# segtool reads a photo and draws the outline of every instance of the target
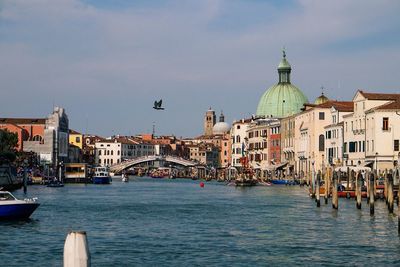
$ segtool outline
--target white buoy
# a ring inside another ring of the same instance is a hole
[[[82,231],[72,231],[67,235],[64,247],[64,267],[87,267],[91,266],[91,262],[89,248],[87,240],[86,232]]]

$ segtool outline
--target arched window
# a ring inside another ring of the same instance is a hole
[[[99,150],[98,153],[99,157],[101,154],[101,150]]]
[[[111,150],[111,155],[113,155],[113,150]]]
[[[238,134],[236,137],[236,142],[239,143],[240,143],[240,136]]]
[[[38,135],[35,135],[32,140],[35,141],[40,141],[40,143],[43,139],[42,136]]]
[[[325,150],[324,145],[324,140],[325,142],[324,138],[325,138],[323,134],[322,134],[320,135],[319,136],[319,151],[323,151]]]

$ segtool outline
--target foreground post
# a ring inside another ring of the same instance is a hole
[[[389,173],[388,176],[388,187],[387,191],[388,201],[388,209],[389,213],[393,213],[394,206],[394,202],[393,185],[393,177],[391,173]]]
[[[86,232],[81,232],[71,232],[67,235],[64,247],[64,267],[87,267],[91,266],[91,262],[89,248],[86,235]]]
[[[316,182],[316,197],[317,207],[320,207],[320,183],[321,175],[321,171],[318,171]]]
[[[329,168],[327,168],[324,174],[322,175],[324,175],[325,187],[325,192],[324,196],[325,200],[325,204],[328,204],[329,190]]]
[[[370,180],[369,176],[370,178],[370,174],[367,170],[365,173],[366,188],[367,192],[367,205],[370,201]]]
[[[332,208],[337,210],[338,208],[338,177],[337,172],[333,172],[333,180],[332,197]]]
[[[387,193],[388,195],[388,180],[387,173],[387,169],[385,170],[384,183],[384,199],[386,204],[388,204],[387,197],[388,197]]]
[[[356,205],[357,209],[361,209],[361,193],[362,173],[360,172],[359,171],[356,175]]]
[[[375,177],[374,173],[370,173],[369,178],[369,187],[368,189],[370,193],[369,203],[370,207],[370,215],[374,215],[374,199],[375,201],[374,193],[374,189]]]

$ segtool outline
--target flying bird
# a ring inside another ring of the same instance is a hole
[[[162,99],[158,100],[160,101],[155,101],[154,104],[153,109],[160,110],[164,110],[164,108],[162,106]]]

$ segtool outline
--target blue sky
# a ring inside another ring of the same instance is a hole
[[[309,0],[289,1],[233,0],[178,1],[32,0],[6,0],[0,2],[0,117],[42,117],[51,112],[53,104],[66,108],[72,129],[107,136],[113,134],[138,134],[151,131],[154,122],[157,134],[174,134],[178,136],[194,136],[202,133],[203,115],[210,106],[219,113],[223,109],[228,122],[249,116],[255,112],[260,97],[266,89],[277,82],[277,66],[280,60],[282,47],[286,47],[288,59],[292,66],[292,83],[302,89],[311,102],[319,95],[322,84],[328,97],[340,100],[350,100],[358,88],[373,92],[399,92],[398,65],[400,61],[400,1],[313,1]],[[163,99],[166,110],[158,112],[152,109],[152,103],[159,98]]]

